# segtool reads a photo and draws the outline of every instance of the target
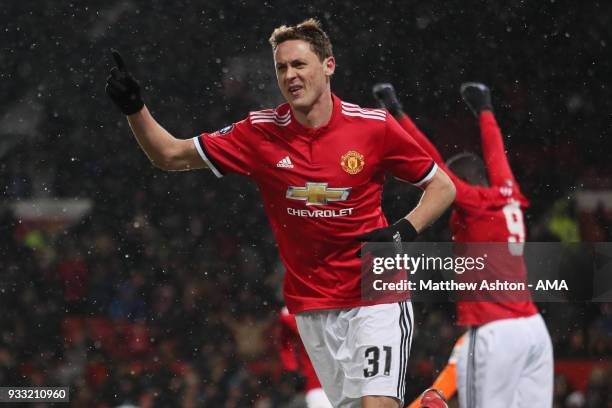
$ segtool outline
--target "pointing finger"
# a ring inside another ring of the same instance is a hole
[[[111,49],[111,52],[116,64],[120,71],[125,72],[127,71],[125,65],[125,64],[121,56],[117,50],[113,49]]]

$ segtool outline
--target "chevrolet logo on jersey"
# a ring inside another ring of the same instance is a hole
[[[321,183],[307,182],[304,187],[289,186],[286,194],[286,198],[294,200],[299,200],[306,201],[306,205],[325,205],[330,202],[339,201],[345,201],[348,197],[351,188],[328,188],[328,183]]]

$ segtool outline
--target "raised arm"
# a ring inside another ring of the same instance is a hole
[[[189,139],[178,139],[173,136],[156,121],[145,106],[138,112],[127,117],[132,131],[140,146],[154,165],[164,170],[171,171],[189,170],[193,169],[206,168],[206,164],[199,155],[193,141]]]
[[[438,165],[443,168],[449,175],[451,171],[447,169],[444,163],[444,161],[441,155],[437,149],[429,139],[421,132],[408,115],[401,111],[398,115],[398,121],[402,128],[408,132],[415,140],[434,160]]]
[[[387,108],[401,126],[434,161],[446,174],[452,181],[455,187],[455,204],[460,205],[472,202],[473,196],[479,194],[478,190],[460,178],[447,167],[439,151],[429,139],[416,125],[404,111],[392,84],[386,83],[378,83],[373,88],[373,94],[379,105]]]
[[[440,167],[452,178],[452,173],[445,167],[443,159],[435,146],[431,142],[418,128],[410,118],[404,111],[398,97],[392,84],[388,83],[379,83],[373,86],[373,94],[379,106],[385,107],[393,116],[404,130],[408,132],[414,139],[431,157],[436,163]]]
[[[515,183],[515,179],[509,164],[505,150],[501,132],[497,124],[495,117],[491,111],[484,111],[480,113],[480,123],[482,148],[489,179],[492,185],[507,185],[508,181]]]
[[[145,106],[141,96],[139,84],[127,70],[124,61],[118,52],[113,49],[112,54],[116,64],[111,70],[105,89],[108,95],[127,118],[133,133],[143,151],[155,166],[167,171],[185,170],[205,168],[206,164],[199,155],[192,140],[177,139],[161,126],[153,117]]]
[[[482,149],[485,162],[490,183],[494,186],[505,185],[509,182],[516,184],[515,180],[508,161],[504,146],[502,134],[493,114],[492,109],[491,97],[489,88],[485,84],[474,82],[469,82],[461,85],[460,91],[463,98],[466,103],[480,122]]]

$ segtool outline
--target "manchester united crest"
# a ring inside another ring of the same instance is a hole
[[[365,164],[364,156],[358,152],[351,150],[344,154],[341,158],[340,163],[343,170],[352,175],[359,173],[363,168]]]

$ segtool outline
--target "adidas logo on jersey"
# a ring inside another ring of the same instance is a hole
[[[291,161],[289,157],[290,156],[286,156],[278,162],[276,166],[280,168],[294,168],[294,166]]]

